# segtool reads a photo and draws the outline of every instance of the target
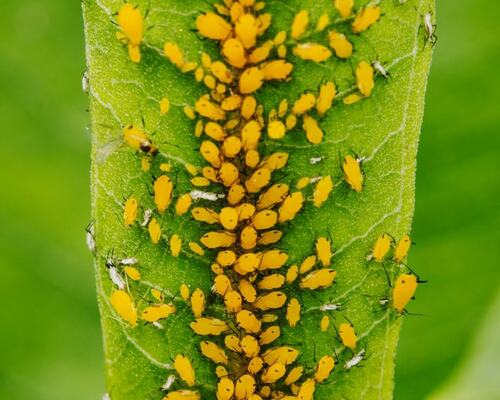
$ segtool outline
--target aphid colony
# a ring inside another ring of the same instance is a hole
[[[199,14],[195,22],[196,31],[201,38],[217,42],[222,57],[216,60],[202,52],[200,62],[188,61],[178,43],[166,42],[163,49],[165,57],[183,73],[189,74],[208,89],[193,105],[184,107],[185,116],[194,121],[194,134],[200,141],[199,153],[207,164],[201,168],[184,164],[194,190],[186,193],[177,193],[171,163],[159,162],[160,175],[152,178],[152,208],[142,209],[138,197],[130,196],[123,202],[123,223],[126,228],[136,227],[145,231],[154,245],[166,242],[173,258],[187,255],[213,257],[210,267],[213,278],[210,295],[197,287],[191,291],[187,281],[179,289],[179,299],[167,303],[161,290],[150,289],[147,306],[136,303],[129,282],[141,280],[137,259],[106,256],[108,274],[115,288],[109,300],[116,313],[133,328],[141,321],[155,325],[181,309],[192,313],[191,330],[200,337],[199,352],[214,364],[218,381],[215,390],[217,400],[313,399],[317,385],[329,381],[339,359],[333,351],[320,357],[313,368],[299,364],[300,350],[294,345],[282,344],[282,326],[294,328],[301,323],[302,307],[301,292],[325,290],[333,286],[337,273],[333,266],[334,251],[331,238],[319,235],[311,245],[311,254],[294,264],[290,262],[290,254],[278,246],[288,224],[292,223],[306,206],[323,207],[336,186],[331,174],[315,178],[303,177],[292,187],[276,178],[276,171],[285,170],[290,154],[280,151],[265,155],[261,153],[263,140],[280,141],[292,130],[303,130],[305,139],[313,145],[322,144],[325,135],[320,122],[338,100],[335,81],[324,81],[316,92],[306,91],[292,102],[285,98],[267,114],[255,95],[268,83],[291,80],[295,62],[309,61],[321,64],[333,56],[341,60],[349,59],[353,53],[353,43],[349,36],[362,34],[380,19],[381,13],[379,4],[355,8],[353,0],[334,0],[331,14],[323,14],[313,27],[308,10],[300,10],[294,17],[289,31],[280,31],[272,39],[263,40],[272,21],[263,1],[247,0],[225,0],[213,5],[215,10]],[[165,400],[200,400],[195,370],[189,355],[179,354],[172,359],[175,372],[168,376],[162,390],[166,391]],[[117,13],[118,38],[127,45],[130,61],[139,64],[144,36],[143,17],[139,9],[127,3]],[[131,125],[123,129],[124,142],[140,156],[142,169],[147,173],[163,156],[144,129]],[[380,63],[361,61],[355,67],[356,90],[342,100],[349,105],[371,96],[377,73],[385,77],[387,73]],[[393,246],[392,263],[403,265],[412,241],[407,235],[396,243],[388,234],[382,234],[368,257],[370,262],[383,263]],[[410,273],[398,273],[390,293],[391,306],[396,314],[402,314],[417,288],[418,278]],[[347,370],[359,364],[365,356],[365,350],[360,350],[355,327],[348,321],[334,326],[340,343],[351,353],[341,368]],[[186,242],[181,232],[167,234],[161,222],[166,212],[193,219],[206,231],[198,240]],[[347,154],[340,162],[344,184],[355,193],[363,192],[364,178],[361,158]],[[319,331],[327,332],[332,324],[329,313],[340,309],[340,304],[324,304],[319,308],[323,316],[318,322]],[[209,295],[225,308],[223,313],[215,313],[207,304]],[[326,44],[307,41],[313,32],[325,32]],[[90,225],[86,232],[89,247],[95,253],[94,227]],[[158,106],[161,116],[169,112],[170,101],[164,97]],[[311,184],[311,196],[303,193]]]

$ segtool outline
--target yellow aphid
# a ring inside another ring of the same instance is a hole
[[[233,164],[229,162],[223,162],[220,167],[218,177],[225,187],[230,187],[238,180],[239,176],[239,172],[236,166]]]
[[[285,252],[281,250],[273,249],[274,250],[269,250],[263,253],[259,268],[261,270],[274,269],[278,269],[282,267],[286,262],[288,260],[288,256]]]
[[[237,156],[239,153],[242,147],[242,145],[241,141],[239,137],[232,135],[234,136],[230,136],[225,139],[222,145],[222,151],[225,157],[229,158],[233,158]]]
[[[289,302],[287,308],[286,317],[290,327],[295,327],[300,320],[301,316],[301,306],[299,302],[296,298],[292,298]]]
[[[276,325],[275,326],[271,326],[266,329],[260,334],[259,338],[259,342],[261,346],[267,345],[273,342],[279,338],[281,334],[280,326]]]
[[[253,253],[245,253],[240,256],[236,262],[234,268],[237,273],[241,275],[245,275],[253,272],[258,268],[261,260],[257,254]]]
[[[334,6],[342,17],[345,18],[349,17],[351,15],[353,7],[354,7],[354,0],[334,0]]]
[[[303,128],[306,133],[306,137],[309,142],[313,144],[318,144],[322,142],[324,134],[317,121],[313,117],[306,115],[303,119]]]
[[[329,14],[322,14],[317,22],[316,31],[320,32],[324,31],[329,24],[330,23],[330,19],[328,15]]]
[[[202,244],[206,247],[210,249],[225,247],[229,247],[233,245],[236,241],[236,235],[230,232],[224,231],[215,231],[213,232],[209,232],[202,236],[200,240]]]
[[[226,267],[230,266],[234,264],[237,258],[236,254],[232,251],[230,250],[226,250],[224,251],[220,251],[217,255],[216,259],[217,263],[224,267]]]
[[[317,259],[316,256],[312,255],[305,258],[303,262],[301,264],[299,270],[300,273],[303,274],[308,272],[313,268],[316,263]]]
[[[259,391],[261,398],[268,398],[271,396],[272,390],[270,386],[262,386]]]
[[[225,111],[233,111],[240,108],[242,100],[241,96],[237,95],[231,95],[223,100],[221,104],[221,108]]]
[[[249,94],[253,93],[258,90],[262,86],[264,78],[264,73],[260,68],[256,67],[250,67],[243,72],[240,77],[239,83],[239,87],[240,93],[245,94]]]
[[[289,386],[293,384],[299,380],[301,378],[304,371],[304,367],[300,366],[297,366],[290,370],[290,371],[284,381],[285,385]]]
[[[111,304],[120,317],[127,322],[134,328],[137,324],[137,312],[134,303],[132,299],[128,293],[122,290],[115,290],[111,296],[110,300]]]
[[[185,284],[184,283],[180,285],[179,291],[181,296],[184,301],[189,301],[190,297],[190,292],[189,287]]]
[[[252,218],[252,223],[254,227],[258,230],[263,230],[271,228],[276,224],[278,219],[278,215],[275,211],[269,210],[264,210],[256,213]]]
[[[336,87],[334,83],[330,81],[325,83],[321,85],[318,97],[316,103],[316,109],[319,114],[323,115],[331,108],[336,95]]]
[[[394,309],[401,314],[405,311],[405,308],[408,303],[413,297],[415,293],[418,283],[417,276],[410,274],[401,274],[397,279],[394,286],[392,295],[393,299],[393,305]]]
[[[231,283],[229,279],[226,275],[219,275],[214,278],[214,283],[211,290],[221,296],[224,296],[230,289],[231,291]]]
[[[244,150],[250,150],[256,148],[260,138],[261,134],[261,126],[256,120],[251,120],[245,124],[241,132],[241,138]]]
[[[198,187],[206,187],[210,185],[210,180],[204,177],[195,177],[190,180],[190,181],[193,186]]]
[[[272,43],[266,42],[261,46],[257,48],[254,49],[250,54],[248,58],[248,62],[252,64],[256,64],[261,62],[265,60],[269,57],[270,52],[272,49]]]
[[[278,320],[278,316],[275,314],[271,314],[267,313],[262,315],[261,320],[264,323],[272,323],[277,321]]]
[[[223,62],[219,61],[216,61],[211,64],[210,69],[213,75],[220,81],[224,83],[230,84],[233,80],[233,76],[231,72]]]
[[[267,191],[260,195],[256,205],[257,209],[261,210],[270,208],[277,204],[282,202],[286,198],[289,189],[288,185],[281,183],[277,184],[273,184]]]
[[[298,276],[298,267],[297,265],[293,265],[287,270],[286,277],[286,282],[289,284],[293,283],[296,279]]]
[[[219,219],[221,224],[224,228],[228,230],[232,230],[235,229],[238,223],[238,213],[236,209],[232,207],[226,207],[221,210],[221,211],[219,215]]]
[[[189,163],[188,163],[184,165],[185,168],[191,175],[196,176],[198,173],[198,168],[193,165]]]
[[[230,65],[236,68],[243,68],[247,62],[245,51],[244,47],[240,40],[236,38],[230,38],[224,42],[222,49],[222,53]]]
[[[203,79],[203,82],[207,88],[214,90],[215,90],[217,84],[215,79],[213,76],[209,75],[205,75]]]
[[[154,194],[154,201],[156,205],[159,212],[162,213],[168,208],[172,199],[173,185],[171,178],[166,175],[162,175],[156,179],[153,186]]]
[[[264,383],[269,384],[274,383],[283,377],[286,373],[286,366],[280,363],[275,363],[267,368],[263,373],[261,376],[261,381]]]
[[[335,366],[335,361],[333,357],[328,355],[325,355],[319,360],[316,366],[315,371],[315,380],[319,383],[323,382],[328,379]]]
[[[228,362],[228,358],[224,350],[219,346],[215,343],[210,341],[202,341],[200,344],[200,348],[201,352],[204,356],[208,358],[216,364],[222,364],[226,365]]]
[[[162,115],[162,116],[168,113],[170,109],[170,102],[168,98],[166,97],[165,97],[161,99],[160,104],[160,115]]]
[[[154,156],[158,153],[158,148],[154,146],[149,138],[144,131],[137,127],[132,125],[128,125],[123,129],[123,133],[124,141],[132,148]]]
[[[226,377],[222,377],[219,381],[217,385],[217,387],[216,396],[217,400],[229,400],[233,398],[234,390],[234,384],[232,380]]]
[[[231,313],[235,313],[241,310],[242,302],[242,298],[240,294],[236,291],[232,290],[227,292],[226,293],[224,297],[224,301],[227,311]]]
[[[257,21],[252,14],[247,13],[239,17],[236,23],[234,28],[236,36],[239,38],[245,48],[249,49],[255,46],[258,30]]]
[[[210,55],[204,52],[202,52],[201,55],[201,62],[204,68],[206,69],[210,69],[212,61]]]
[[[271,230],[263,233],[259,236],[258,241],[257,241],[259,245],[268,245],[276,243],[282,238],[283,234],[284,233],[278,230]]]
[[[302,192],[298,191],[291,194],[286,197],[283,202],[279,209],[279,222],[282,223],[292,220],[302,208],[304,200]]]
[[[152,218],[149,223],[148,226],[148,230],[151,240],[153,244],[158,244],[161,238],[161,228],[159,223],[156,218]]]
[[[118,24],[121,30],[117,36],[119,38],[128,43],[129,58],[136,63],[140,62],[141,56],[139,47],[143,39],[144,31],[143,18],[138,8],[130,4],[126,3],[119,10],[117,18]]]
[[[272,15],[269,13],[263,13],[265,14],[260,14],[258,18],[258,27],[259,35],[261,35],[268,29],[271,24],[272,20]]]
[[[243,279],[239,281],[239,288],[240,292],[244,299],[247,303],[252,303],[256,300],[257,294],[257,293],[254,287],[251,282],[246,279]]]
[[[323,268],[323,269],[315,270],[307,275],[301,279],[300,284],[300,288],[305,289],[313,290],[326,288],[332,285],[336,275],[336,271],[332,269]]]
[[[190,327],[196,334],[201,335],[215,335],[213,336],[219,335],[225,332],[229,329],[227,325],[224,321],[214,318],[205,318],[201,317],[203,318],[198,318],[194,321],[190,323]]]
[[[345,59],[349,58],[352,54],[353,50],[353,46],[351,42],[347,38],[344,34],[338,32],[333,30],[328,35],[330,47],[334,50],[335,54],[338,58]]]
[[[217,275],[219,275],[224,274],[224,270],[223,267],[216,263],[213,263],[210,267],[212,272]]]
[[[244,221],[250,219],[255,213],[256,209],[254,205],[250,203],[243,203],[236,207],[238,213],[238,217],[239,221]]]
[[[268,170],[272,172],[279,169],[283,168],[287,163],[289,155],[288,153],[282,152],[276,152],[278,153],[274,153],[267,157],[261,162],[260,167],[264,167],[268,169]]]
[[[194,74],[196,82],[200,82],[202,81],[204,77],[204,73],[205,73],[203,68],[201,67],[197,67]]]
[[[266,364],[271,365],[275,363],[280,363],[286,366],[291,364],[295,362],[298,357],[299,353],[296,349],[288,346],[283,346],[279,347],[275,347],[270,349],[265,352],[262,356]]]
[[[245,162],[246,166],[250,168],[254,168],[259,164],[260,160],[260,155],[257,150],[250,150],[245,153]]]
[[[356,69],[357,86],[360,92],[366,97],[370,96],[374,87],[374,70],[372,66],[368,63],[364,61],[359,63]]]
[[[377,22],[381,14],[381,10],[379,6],[373,5],[368,5],[359,12],[356,16],[352,24],[352,28],[353,32],[357,34],[362,32],[370,28],[373,24]]]
[[[393,259],[398,263],[402,263],[406,257],[410,248],[412,243],[410,238],[409,235],[405,235],[397,244],[394,250],[394,254]]]
[[[192,199],[189,193],[187,193],[181,196],[180,196],[176,203],[175,210],[176,208],[176,214],[179,215],[183,215],[188,211],[191,206],[192,202]]]
[[[196,26],[199,33],[203,36],[210,39],[217,40],[225,40],[231,33],[232,29],[231,25],[227,22],[221,17],[214,13],[210,12],[205,14],[200,15],[196,20]]]
[[[274,120],[269,122],[267,131],[269,138],[277,140],[283,138],[286,132],[286,127],[284,123],[282,121],[278,120]]]
[[[317,256],[323,267],[329,267],[331,264],[331,259],[333,256],[330,240],[324,237],[321,237],[316,240],[315,247]]]
[[[256,338],[250,335],[247,335],[242,338],[240,343],[242,348],[243,352],[247,358],[251,358],[255,357],[259,354],[260,348],[260,347]]]
[[[260,191],[263,187],[267,186],[271,178],[271,172],[266,168],[259,168],[249,177],[245,183],[246,190],[250,193],[256,193]]]
[[[332,180],[330,175],[323,177],[317,182],[313,194],[313,202],[316,207],[321,207],[324,202],[328,199],[329,195],[333,189],[334,186]]]
[[[152,296],[158,301],[161,303],[163,303],[164,299],[164,295],[163,294],[160,290],[153,288],[152,287],[151,292]]]
[[[189,386],[193,386],[195,383],[195,372],[189,359],[185,356],[180,354],[175,357],[174,362],[174,367],[177,372],[182,380]]]
[[[324,315],[326,316],[323,316],[320,322],[320,329],[322,332],[326,332],[328,330],[330,323],[330,318],[328,315]]]
[[[166,42],[164,46],[164,55],[168,58],[170,62],[180,68],[185,64],[185,62],[183,54],[181,50],[177,44],[169,42]]]
[[[315,391],[316,381],[312,378],[308,378],[300,387],[299,391],[297,394],[297,399],[300,400],[313,400]]]
[[[164,400],[201,400],[201,398],[199,392],[195,391],[187,390],[177,390],[167,394],[163,399]]]
[[[393,242],[392,237],[385,232],[378,237],[376,241],[372,252],[372,256],[374,260],[378,262],[382,262],[386,256],[390,249]]]
[[[297,117],[293,114],[291,114],[287,116],[285,123],[287,130],[291,130],[296,126],[297,122]]]
[[[141,317],[143,320],[151,323],[156,322],[162,319],[168,318],[171,315],[176,312],[176,307],[171,304],[161,304],[157,305],[149,306],[142,311]]]
[[[278,46],[277,51],[278,57],[283,58],[285,58],[287,54],[287,49],[286,45],[283,44]]]
[[[240,242],[241,246],[243,249],[248,250],[255,248],[257,244],[257,240],[258,236],[257,232],[254,227],[249,225],[244,228],[241,232],[240,237]]]
[[[295,102],[292,109],[292,113],[298,115],[304,114],[305,112],[309,111],[314,107],[316,103],[316,99],[314,95],[311,93],[303,93]]]
[[[232,334],[225,336],[224,341],[225,347],[234,352],[242,352],[242,349],[240,344],[240,340],[236,335]]]
[[[243,101],[241,108],[241,114],[244,119],[249,120],[255,113],[255,112],[257,105],[256,99],[252,96],[246,96]]]
[[[320,44],[316,43],[305,43],[299,44],[293,49],[294,54],[298,57],[302,59],[307,61],[322,62],[327,60],[331,55],[331,51],[326,47]]]
[[[200,147],[200,152],[204,159],[210,163],[214,168],[219,168],[221,164],[219,148],[212,142],[210,141],[203,141]]]
[[[343,103],[346,105],[351,105],[356,103],[364,99],[364,98],[361,94],[357,93],[354,93],[349,95],[344,98]]]
[[[287,297],[283,292],[275,291],[270,293],[259,296],[253,304],[256,308],[260,310],[265,311],[272,309],[276,309],[280,308],[286,303]]]
[[[141,158],[141,167],[144,172],[148,172],[150,170],[151,164],[151,159],[149,156],[145,156]]]
[[[253,357],[249,362],[247,367],[247,371],[252,374],[254,375],[258,373],[263,367],[264,363],[261,357]]]
[[[344,173],[344,179],[350,187],[354,190],[359,193],[363,190],[363,173],[361,170],[361,162],[353,157],[348,155],[344,157],[344,161],[342,164],[342,170]]]
[[[187,73],[191,72],[195,70],[197,66],[197,63],[195,62],[186,62],[181,68],[181,72],[183,73]]]
[[[214,140],[219,141],[223,141],[226,136],[226,135],[222,127],[222,126],[217,123],[210,121],[205,125],[205,129],[204,130],[205,134]]]
[[[124,266],[124,271],[129,278],[135,281],[141,280],[140,279],[140,273],[135,267],[127,266],[125,268]]]
[[[228,375],[228,373],[225,367],[221,365],[218,365],[215,370],[216,375],[218,378],[227,377]]]
[[[273,44],[276,46],[278,46],[284,43],[287,37],[287,32],[285,31],[281,31],[277,33],[273,40]]]
[[[208,98],[203,96],[196,102],[195,107],[197,112],[204,117],[208,118],[215,121],[221,120],[225,119],[225,112],[216,104],[211,102]]]
[[[244,374],[236,380],[235,392],[235,396],[237,400],[243,400],[247,399],[250,400],[256,388],[256,384],[255,380],[252,376],[248,374]]]
[[[297,39],[302,36],[305,32],[308,26],[309,22],[309,14],[307,10],[301,10],[300,12],[296,14],[292,23],[291,30],[291,35],[292,39]]]
[[[264,277],[257,285],[259,289],[264,290],[271,290],[280,288],[284,285],[285,281],[285,276],[284,276],[280,274],[272,274]]]
[[[204,251],[203,249],[198,243],[194,242],[189,242],[188,245],[191,251],[196,254],[200,256],[203,256],[205,252]]]
[[[296,185],[296,187],[299,191],[300,190],[304,188],[309,185],[310,182],[310,178],[308,177],[303,177],[301,178],[300,178]]]
[[[213,210],[212,210],[208,208],[200,207],[196,207],[192,209],[191,213],[193,217],[196,221],[203,222],[210,224],[220,223],[219,222],[219,214]]]
[[[124,225],[127,227],[133,224],[135,221],[137,217],[138,208],[138,204],[137,200],[133,197],[129,197],[125,202],[124,204],[123,217],[124,221]]]
[[[198,288],[193,291],[193,292],[191,296],[191,308],[194,316],[197,318],[201,317],[205,309],[205,296],[202,290]]]
[[[236,318],[236,323],[238,327],[244,330],[248,333],[254,333],[256,334],[260,332],[261,328],[261,323],[259,319],[252,312],[248,310],[242,310],[237,313]]]
[[[284,80],[289,76],[293,69],[293,64],[289,63],[284,60],[276,60],[267,63],[262,66],[262,70],[264,75],[264,80]]]
[[[164,172],[170,172],[172,169],[172,165],[168,163],[161,163],[159,167],[160,170]]]
[[[187,105],[183,108],[183,110],[185,114],[189,119],[194,120],[196,118],[195,113],[193,108]]]
[[[349,323],[341,323],[338,330],[339,336],[344,346],[345,346],[351,349],[351,350],[355,350],[357,342],[357,337],[353,326]]]

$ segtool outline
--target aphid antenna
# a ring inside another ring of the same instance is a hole
[[[345,315],[342,317],[348,321],[351,326],[351,327],[355,327],[354,326],[350,319]]]
[[[381,265],[385,273],[389,286],[390,287],[392,288],[392,285],[389,274],[386,267],[385,266],[383,261],[381,264]]]

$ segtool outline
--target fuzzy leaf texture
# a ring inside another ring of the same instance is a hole
[[[287,289],[289,297],[297,297],[302,305],[302,317],[295,329],[282,322],[282,333],[277,343],[292,345],[300,351],[300,362],[310,374],[319,358],[335,351],[338,362],[330,378],[316,387],[314,399],[392,399],[395,354],[402,318],[394,309],[381,307],[378,300],[391,295],[382,265],[366,260],[377,237],[386,231],[397,239],[410,232],[414,207],[416,156],[423,111],[424,97],[432,50],[423,27],[423,15],[428,12],[434,15],[432,0],[379,1],[382,12],[381,20],[361,35],[348,35],[356,50],[346,62],[332,56],[323,63],[307,62],[294,56],[290,47],[286,58],[295,65],[289,81],[266,84],[255,96],[264,107],[264,117],[285,98],[292,104],[306,90],[316,93],[323,81],[335,81],[339,93],[333,107],[319,123],[325,134],[322,144],[314,145],[307,142],[300,123],[280,141],[270,140],[264,132],[260,150],[263,155],[282,150],[289,153],[288,166],[275,173],[277,179],[294,187],[299,178],[331,175],[336,188],[320,209],[311,205],[312,185],[303,191],[307,201],[301,213],[283,228],[284,237],[276,246],[289,254],[287,265],[297,264],[314,252],[314,241],[320,236],[331,237],[335,252],[333,268],[337,271],[336,283],[328,289],[312,292],[300,291],[297,286]],[[187,60],[199,61],[202,50],[215,60],[222,59],[217,44],[200,36],[195,29],[195,20],[200,13],[213,10],[209,1],[138,0],[134,2],[145,16],[145,36],[141,46],[142,60],[137,64],[130,61],[126,47],[117,38],[116,14],[123,4],[122,0],[83,0],[86,41],[92,136],[92,216],[97,246],[95,268],[104,342],[107,390],[113,400],[160,399],[167,394],[160,390],[168,375],[173,374],[172,359],[179,353],[187,355],[195,366],[197,387],[203,399],[214,399],[217,380],[212,363],[199,354],[200,338],[188,327],[193,318],[190,308],[178,298],[178,290],[182,282],[207,293],[207,307],[220,318],[228,318],[219,299],[209,295],[213,277],[210,266],[216,252],[207,249],[204,257],[194,254],[187,246],[187,241],[196,241],[210,229],[191,218],[189,213],[180,217],[170,210],[159,217],[164,237],[158,245],[152,244],[147,231],[137,226],[124,228],[122,217],[124,200],[133,194],[142,208],[154,208],[151,193],[159,162],[171,163],[175,198],[193,189],[185,165],[206,166],[198,151],[202,139],[194,136],[195,122],[184,115],[184,106],[192,106],[207,89],[195,80],[192,73],[184,74],[166,59],[162,50],[165,42],[177,42]],[[140,281],[127,280],[139,313],[151,301],[150,288],[157,288],[164,292],[167,301],[176,303],[177,312],[155,326],[142,321],[134,328],[120,318],[111,306],[110,297],[115,288],[105,265],[107,254],[118,258],[137,257]],[[281,30],[289,31],[295,14],[301,10],[309,10],[312,30],[322,13],[338,18],[331,0],[268,0],[264,11],[272,14],[273,22],[263,38],[272,38]],[[342,345],[332,327],[326,332],[320,332],[319,322],[323,314],[318,307],[326,303],[342,304],[342,310],[329,313],[336,327],[347,319],[354,325],[358,338],[358,350],[367,349],[360,368],[346,369],[343,364],[355,354]],[[355,90],[356,80],[353,71],[362,60],[372,62],[379,59],[391,75],[387,80],[377,74],[372,95],[356,104],[344,106],[342,99]],[[151,173],[141,170],[141,156],[123,142],[122,129],[129,124],[143,127],[160,149]],[[362,165],[365,176],[363,192],[356,193],[343,182],[341,159],[352,152],[364,158]],[[171,256],[167,240],[175,232],[182,237],[184,244],[179,258]],[[170,112],[160,116],[160,100],[166,96],[170,101]],[[326,42],[323,34],[312,32],[308,40]],[[395,275],[397,267],[388,265],[389,273]],[[356,10],[368,2],[355,1]],[[177,378],[174,389],[184,387]],[[316,164],[309,161],[314,157],[322,157]]]

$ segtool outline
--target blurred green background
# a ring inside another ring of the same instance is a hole
[[[4,141],[0,147],[2,193],[0,197],[0,398],[22,400],[99,399],[103,391],[103,360],[91,261],[84,242],[84,230],[89,218],[89,143],[87,99],[81,90],[81,77],[84,70],[84,48],[80,4],[75,0],[2,0],[0,6],[4,21],[0,25],[0,115]],[[438,1],[439,38],[430,80],[417,172],[417,205],[413,237],[418,243],[411,256],[411,265],[431,282],[420,288],[411,311],[425,315],[406,318],[401,339],[396,376],[396,399],[422,399],[446,386],[436,399],[457,399],[456,391],[476,399],[499,399],[500,391],[494,392],[495,377],[478,371],[498,371],[499,358],[491,339],[500,337],[500,313],[490,311],[499,292],[500,264],[499,204],[500,184],[498,162],[500,111],[498,100],[500,49],[500,3],[483,0]]]

